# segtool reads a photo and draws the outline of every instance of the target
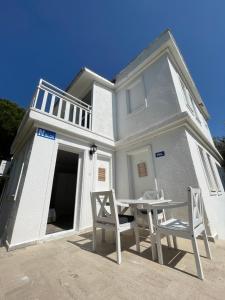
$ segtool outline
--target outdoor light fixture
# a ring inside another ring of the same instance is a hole
[[[97,150],[97,147],[94,143],[90,148],[89,152],[92,157],[93,155]]]

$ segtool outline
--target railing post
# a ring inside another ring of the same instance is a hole
[[[89,130],[92,130],[92,110],[90,110],[89,115]]]
[[[74,105],[73,116],[73,120],[72,121],[74,125],[76,123],[76,119],[77,107],[78,106]]]
[[[79,111],[79,123],[78,123],[80,127],[82,123],[82,109],[80,106]]]
[[[61,118],[60,117],[61,115],[62,103],[62,98],[60,98],[59,103],[57,117]]]
[[[49,114],[53,114],[53,111],[55,103],[55,95],[53,94],[51,98],[51,102],[50,107]]]
[[[88,114],[87,110],[85,110],[85,114],[84,119],[85,117],[84,122],[84,127],[87,128]]]
[[[41,111],[45,111],[46,104],[47,102],[48,93],[46,90],[44,93],[43,101],[42,99]]]
[[[64,119],[67,121],[69,121],[69,116],[70,106],[70,102],[66,101],[65,112]]]

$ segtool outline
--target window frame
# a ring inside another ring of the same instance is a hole
[[[126,105],[127,115],[130,116],[139,112],[140,112],[146,108],[147,108],[146,90],[145,88],[144,81],[142,77],[141,77],[136,80],[131,83],[133,84],[131,84],[127,87],[125,91],[126,95]],[[141,83],[143,91],[143,104],[142,104],[135,109],[136,110],[131,110],[131,103],[130,90],[137,85],[139,84]]]
[[[212,175],[217,189],[217,192],[221,192],[221,188],[218,180],[217,175],[213,166],[213,163],[210,155],[208,154],[210,153],[206,153],[206,156],[208,160],[209,166],[211,170]]]
[[[186,105],[192,114],[195,116],[195,112],[193,102],[193,100],[191,96],[189,91],[184,83],[180,77],[179,77],[182,89],[183,94],[185,99]]]
[[[212,163],[211,158],[209,153],[205,151],[202,147],[198,145],[198,148],[201,162],[203,167],[203,171],[205,176],[210,195],[216,195],[220,193],[221,193],[221,188]]]
[[[194,96],[193,98],[192,94],[186,86],[184,82],[183,81],[179,75],[179,77],[183,94],[185,99],[186,105],[187,106],[189,110],[196,119],[200,125],[202,125],[201,118],[200,119],[199,114],[202,114],[199,109],[197,105],[194,100]],[[203,116],[201,117],[205,118]]]

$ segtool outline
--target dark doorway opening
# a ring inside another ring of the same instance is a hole
[[[79,155],[77,154],[61,150],[58,150],[53,183],[51,198],[50,202],[48,218],[47,225],[46,234],[50,234],[62,231],[73,229],[74,225],[74,221],[75,203],[77,186],[77,177],[78,163]]]

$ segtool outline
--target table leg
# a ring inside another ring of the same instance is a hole
[[[154,262],[157,258],[156,244],[154,243],[156,243],[154,229],[152,217],[151,210],[148,206],[147,210],[148,222],[149,229],[150,235],[150,236],[152,251],[152,258]]]

